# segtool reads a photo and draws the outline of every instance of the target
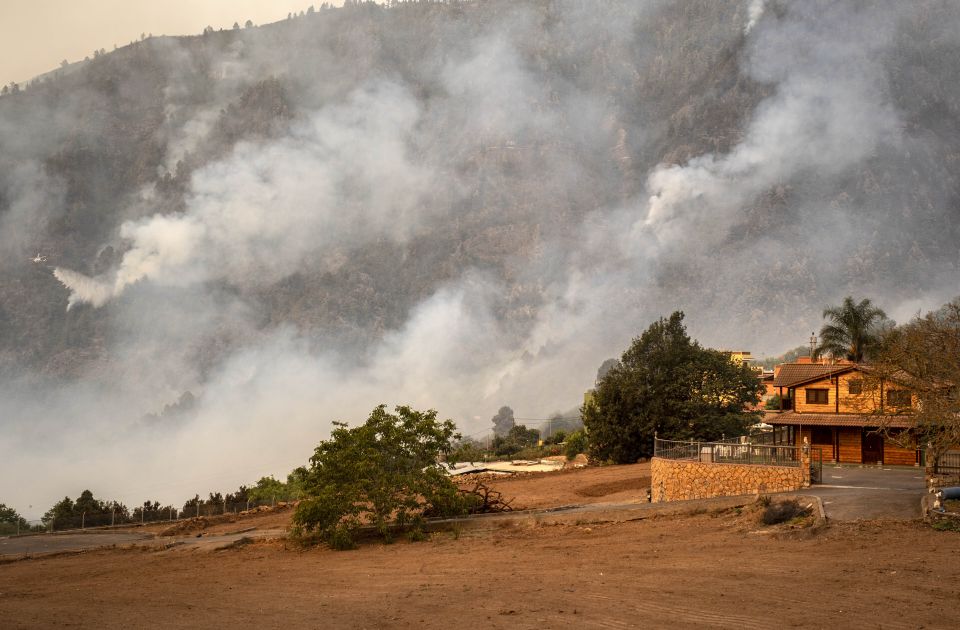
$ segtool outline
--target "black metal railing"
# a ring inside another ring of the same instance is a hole
[[[941,453],[934,466],[934,472],[938,474],[949,474],[960,473],[960,451],[948,451],[942,454]]]
[[[801,463],[801,447],[765,445],[748,443],[681,441],[666,440],[655,438],[654,456],[667,459],[693,461],[708,463],[727,463],[799,467]]]

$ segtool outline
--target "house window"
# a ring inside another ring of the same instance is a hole
[[[806,404],[828,404],[828,389],[806,389]]]
[[[858,395],[862,394],[863,388],[863,380],[849,380],[848,383],[848,393],[852,395]]]
[[[811,443],[815,445],[830,445],[832,448],[833,440],[833,430],[829,427],[813,427],[811,431]]]
[[[888,390],[887,395],[887,401],[889,406],[893,408],[911,408],[911,392],[908,390]]]

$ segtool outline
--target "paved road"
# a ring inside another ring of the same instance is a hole
[[[286,531],[282,529],[254,530],[222,534],[206,534],[200,537],[194,535],[172,538],[156,537],[150,533],[134,532],[99,532],[67,533],[51,535],[47,534],[32,536],[0,538],[0,557],[42,554],[69,551],[80,551],[136,543],[142,543],[154,546],[158,549],[172,548],[180,550],[187,549],[217,550],[224,549],[247,540],[285,537]]]
[[[114,545],[129,544],[154,538],[150,534],[127,532],[91,532],[84,533],[45,534],[6,538],[0,538],[0,556],[85,550]]]
[[[795,494],[817,495],[822,499],[827,517],[836,520],[878,519],[914,519],[920,516],[920,500],[925,490],[923,469],[914,468],[888,468],[823,465],[824,483]],[[725,503],[743,502],[743,498],[726,497],[715,499],[664,504],[651,504],[643,502],[573,506],[557,509],[497,515],[490,515],[490,519],[469,519],[479,524],[485,520],[531,518],[539,520],[599,519],[628,520],[662,512],[681,511],[698,507],[725,507]],[[28,536],[0,539],[0,556],[30,554],[93,549],[106,546],[128,544],[153,539],[151,534],[132,532],[91,532],[85,533]],[[187,547],[218,548],[231,544],[244,537],[282,536],[285,532],[271,530],[264,532],[232,534],[206,537],[176,539],[179,544]]]
[[[823,464],[823,484],[813,486],[807,493],[817,495],[822,499],[827,517],[836,520],[879,519],[914,519],[920,517],[920,501],[925,490],[924,469],[911,467],[841,466]]]

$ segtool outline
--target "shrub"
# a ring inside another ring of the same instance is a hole
[[[580,430],[572,433],[567,436],[566,441],[565,454],[568,460],[573,460],[577,455],[586,451],[588,447],[588,439],[585,431]]]
[[[799,517],[807,516],[809,513],[809,509],[800,505],[797,499],[793,499],[777,502],[773,502],[769,501],[769,497],[765,497],[768,501],[761,515],[761,520],[764,525],[773,525],[787,522]]]
[[[960,521],[953,519],[943,519],[935,521],[931,525],[932,528],[937,531],[947,531],[960,532]]]
[[[337,422],[330,440],[322,442],[316,449],[303,482],[306,497],[298,506],[293,519],[298,533],[316,535],[335,549],[353,548],[358,529],[371,524],[384,539],[389,539],[391,527],[416,531],[421,526],[423,515],[450,516],[466,513],[469,500],[463,496],[437,463],[439,455],[449,453],[455,429],[452,420],[438,421],[436,411],[419,412],[405,406],[397,406],[393,415],[380,404],[363,425],[353,428]]]
[[[459,462],[470,462],[483,461],[486,454],[476,443],[467,441],[459,443],[456,447],[447,457],[447,462],[451,464]]]

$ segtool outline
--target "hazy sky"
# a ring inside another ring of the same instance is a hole
[[[112,50],[114,45],[122,46],[146,33],[170,35],[199,34],[205,26],[228,28],[236,21],[242,24],[250,18],[256,25],[284,19],[289,12],[304,10],[312,3],[318,6],[322,0],[0,0],[0,83],[22,82],[57,67],[63,59],[73,62],[83,59],[97,49]]]

